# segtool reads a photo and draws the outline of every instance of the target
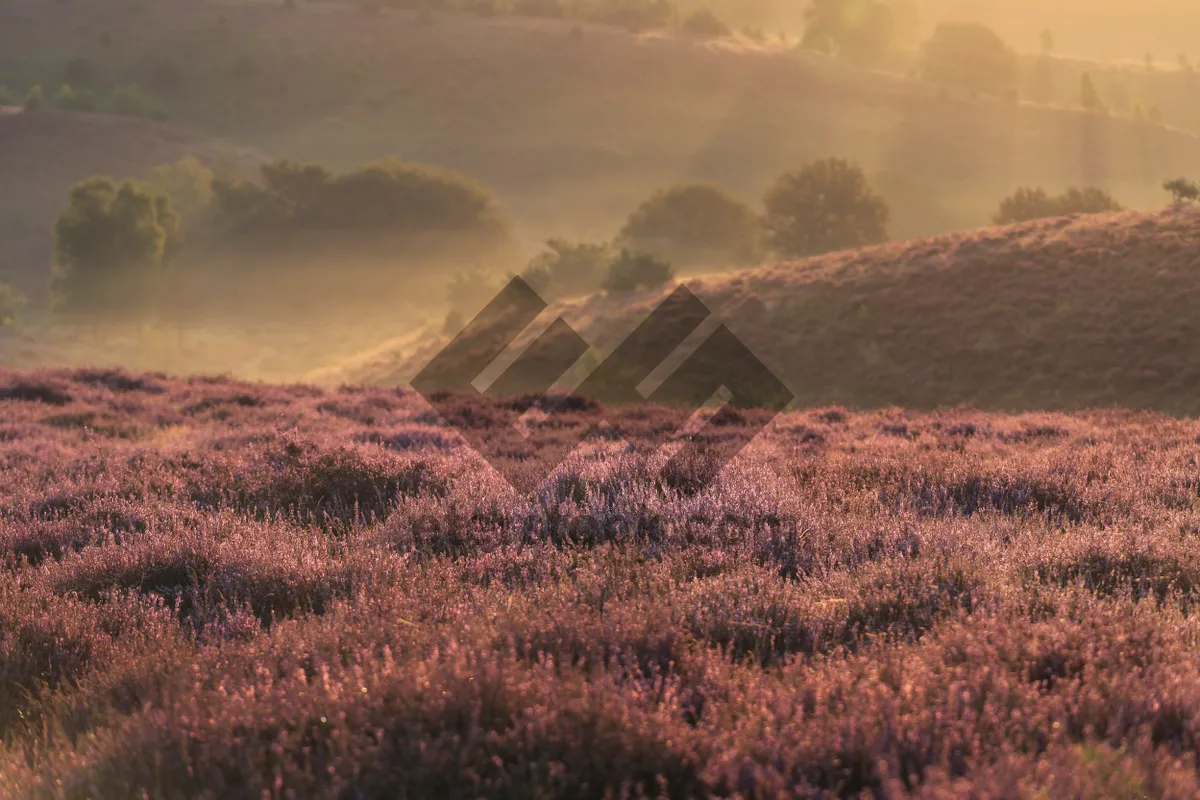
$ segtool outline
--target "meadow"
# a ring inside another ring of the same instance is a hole
[[[1196,797],[1200,724],[1196,615],[1200,422],[1126,411],[1000,415],[963,408],[926,413],[818,408],[783,414],[708,486],[600,430],[533,493],[517,494],[409,389],[264,384],[89,369],[0,375],[0,795],[8,797],[873,797]],[[605,411],[635,441],[674,418],[650,406]],[[462,402],[454,421],[487,433],[514,400]],[[717,442],[758,421],[749,410],[709,433]]]

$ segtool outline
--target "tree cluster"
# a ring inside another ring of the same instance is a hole
[[[979,23],[940,23],[922,49],[922,76],[928,81],[967,91],[1000,96],[1015,92],[1018,78],[1018,59],[1016,53],[993,31]]]
[[[118,313],[145,306],[158,287],[158,279],[181,249],[180,217],[173,209],[169,197],[155,186],[130,180],[120,183],[108,177],[94,177],[76,184],[71,191],[68,206],[56,223],[52,286],[57,308],[69,314],[95,314]]]
[[[404,241],[436,234],[475,235],[500,238],[507,233],[507,223],[489,192],[471,180],[453,172],[387,159],[338,174],[321,165],[279,161],[262,165],[258,182],[220,179],[213,183],[215,219],[231,237],[262,242],[277,246],[302,238],[303,242],[339,234],[386,234]]]
[[[805,13],[805,30],[802,42],[802,47],[828,53],[857,63],[868,64],[880,61],[891,49],[896,32],[896,19],[892,8],[879,0],[813,0]]]
[[[1123,210],[1122,206],[1107,192],[1096,187],[1070,188],[1058,195],[1051,195],[1041,188],[1021,187],[1012,195],[1001,202],[999,210],[993,219],[996,224],[1003,225],[1074,214],[1095,214]]]

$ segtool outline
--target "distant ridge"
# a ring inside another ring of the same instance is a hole
[[[713,309],[722,313],[731,329],[791,387],[801,405],[929,408],[965,404],[991,410],[1070,409],[1118,406],[1200,416],[1200,210],[1184,209],[1058,218],[842,252],[689,282]],[[590,341],[602,350],[656,303],[661,292],[620,299],[598,296],[563,306],[563,315]],[[315,377],[378,384],[404,383],[442,344],[432,334],[421,347],[375,352],[342,373],[328,369]]]

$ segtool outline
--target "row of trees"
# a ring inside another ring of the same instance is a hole
[[[34,85],[20,98],[5,87],[0,86],[0,106],[11,106],[20,105],[26,112],[36,112],[47,108],[86,112],[100,112],[165,121],[168,117],[165,108],[138,85],[132,84],[119,87],[110,92],[99,94],[89,89],[76,89],[70,83],[65,83],[49,98],[41,84]]]
[[[280,161],[262,165],[258,180],[219,178],[193,158],[153,170],[150,183],[97,176],[76,184],[56,225],[52,293],[56,309],[76,315],[102,315],[149,307],[161,289],[168,268],[190,247],[201,251],[214,263],[243,254],[269,254],[277,261],[300,260],[322,252],[352,259],[368,247],[392,256],[421,255],[436,247],[465,240],[496,243],[508,237],[508,224],[490,194],[469,179],[446,171],[390,160],[368,164],[340,175],[320,165]]]
[[[994,31],[979,23],[945,22],[938,25],[920,49],[917,72],[923,80],[959,90],[1015,99],[1020,79],[1020,61],[1017,53]],[[806,26],[802,47],[828,53],[855,63],[869,65],[883,62],[892,50],[897,30],[897,11],[895,5],[878,0],[812,0],[805,15]],[[1079,76],[1077,106],[1087,111],[1105,113],[1108,107],[1091,74],[1084,72]],[[1162,124],[1161,112],[1153,105],[1143,109],[1135,104],[1133,117],[1155,124]],[[1042,37],[1043,59],[1053,48],[1053,36],[1047,30]]]
[[[154,170],[151,183],[94,177],[76,185],[56,226],[53,295],[58,309],[81,314],[111,312],[146,306],[156,294],[169,267],[188,246],[205,246],[210,256],[243,250],[268,253],[282,260],[302,258],[323,246],[346,258],[366,241],[395,256],[418,253],[432,241],[497,240],[507,238],[508,224],[487,190],[456,174],[388,159],[339,174],[319,165],[280,161],[261,166],[258,181],[219,178],[193,158]],[[674,266],[689,270],[755,264],[768,257],[797,258],[887,241],[888,204],[871,186],[859,164],[829,157],[780,176],[765,190],[760,211],[721,186],[689,183],[660,190],[637,206],[610,242],[574,242],[552,238],[521,274],[548,297],[572,296],[602,290],[622,292],[658,286],[674,278]],[[1073,188],[1054,196],[1039,188],[1021,188],[1001,203],[994,222],[1004,224],[1052,216],[1120,210],[1121,204],[1099,188]],[[1194,184],[1174,181],[1166,186],[1178,196],[1200,195]],[[461,298],[488,281],[473,277],[454,291]]]
[[[573,242],[562,239],[550,239],[521,275],[548,300],[603,290],[614,294],[661,286],[674,277],[674,264],[689,269],[713,267],[726,268],[757,263],[766,257],[795,258],[883,242],[887,239],[888,205],[870,186],[860,166],[844,159],[832,158],[817,161],[777,178],[764,194],[761,214],[729,190],[713,184],[683,184],[659,190],[636,208],[611,242]],[[467,306],[481,298],[468,295],[464,280],[451,287],[452,298],[468,298]]]
[[[673,29],[689,34],[703,36],[729,36],[732,30],[705,6],[684,12],[673,0],[360,0],[360,8],[373,14],[385,7],[412,11],[425,15],[435,12],[449,12],[468,13],[480,16],[509,15],[549,19],[573,19],[618,27],[634,32]],[[297,5],[296,0],[282,0],[285,6],[292,8]]]
[[[761,213],[723,187],[707,184],[693,184],[670,187],[654,194],[633,211],[615,238],[617,246],[651,253],[692,266],[725,266],[756,261],[769,254],[784,258],[801,257],[887,241],[888,204],[870,185],[861,166],[839,157],[814,161],[796,171],[780,175],[764,193]]]
[[[770,254],[783,258],[807,256],[886,241],[887,203],[871,189],[860,167],[843,159],[826,159],[780,177],[764,195],[764,214],[758,216],[750,206],[723,188],[708,184],[679,185],[656,193],[633,212],[611,244],[551,239],[522,275],[548,299],[584,294],[598,290],[625,291],[662,285],[674,275],[668,264],[727,267],[755,263]],[[1118,211],[1124,208],[1107,192],[1095,187],[1072,188],[1053,196],[1041,188],[1022,187],[1003,201],[994,217],[995,224],[1009,224],[1050,217]],[[618,278],[634,274],[644,276],[640,282]],[[1200,189],[1189,183],[1181,192],[1195,191],[1200,198]]]

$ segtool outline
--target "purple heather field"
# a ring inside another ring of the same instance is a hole
[[[645,457],[606,433],[589,440],[532,493],[518,494],[411,390],[266,385],[98,370],[0,375],[0,796],[39,798],[630,798],[641,797],[1194,798],[1200,791],[1200,665],[1195,601],[1200,588],[1200,422],[1122,411],[1073,414],[806,410],[782,414],[708,485],[696,478],[705,465]],[[645,407],[610,411],[631,436],[676,422],[671,413]],[[457,422],[485,432],[505,417],[483,402],[462,404]],[[758,421],[732,414],[713,438],[735,437]]]

